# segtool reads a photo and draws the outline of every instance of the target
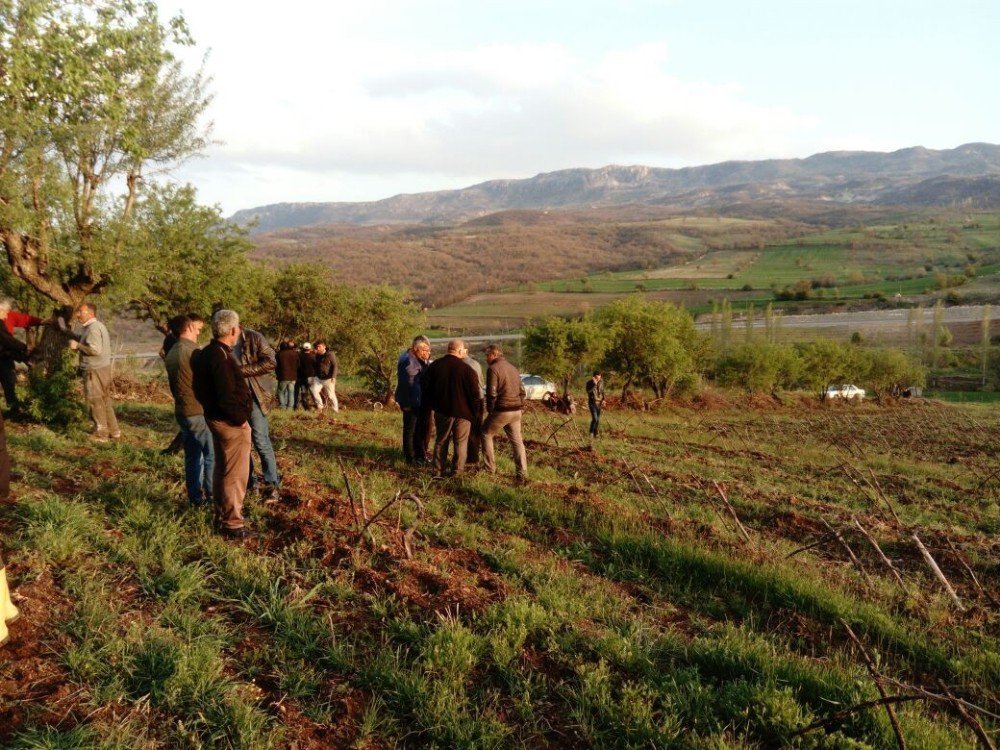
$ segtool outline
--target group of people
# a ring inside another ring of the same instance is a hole
[[[481,366],[471,357],[463,339],[451,339],[445,357],[432,361],[430,342],[426,336],[417,336],[397,360],[397,386],[395,398],[403,413],[402,440],[404,459],[411,465],[432,465],[436,476],[461,476],[471,467],[478,466],[481,454],[486,471],[496,472],[494,438],[503,431],[510,440],[517,480],[527,481],[527,461],[521,428],[525,391],[518,370],[504,358],[502,348],[494,343],[486,347],[485,354],[488,365],[484,384]]]
[[[340,410],[336,390],[336,382],[339,372],[339,363],[336,355],[322,339],[313,343],[307,341],[297,347],[293,340],[287,340],[280,343],[277,357],[278,401],[280,408],[287,409],[297,408],[323,410],[328,403],[335,413]]]

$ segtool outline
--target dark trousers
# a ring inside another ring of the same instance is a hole
[[[0,358],[0,381],[6,402],[8,407],[13,409],[18,405],[18,401],[16,393],[16,378],[15,363],[12,359],[6,358]]]
[[[415,432],[414,444],[415,450],[419,447],[425,459],[430,459],[432,455],[435,426],[434,414],[432,410],[422,408],[418,411]],[[421,455],[418,451],[416,455]]]
[[[589,408],[591,416],[591,423],[589,429],[589,435],[596,437],[598,434],[599,426],[602,409],[600,405],[595,403],[590,403]]]
[[[418,433],[418,428],[421,424],[421,415],[419,410],[409,409],[403,411],[402,434],[402,443],[404,458],[408,464],[418,460],[426,460],[425,449],[426,445],[422,434]]]

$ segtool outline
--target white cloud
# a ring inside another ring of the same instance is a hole
[[[529,174],[559,168],[641,160],[654,164],[684,163],[788,151],[787,141],[811,122],[784,108],[760,106],[743,98],[738,88],[685,81],[671,75],[664,46],[648,46],[614,52],[589,64],[558,44],[483,47],[437,53],[418,59],[366,50],[355,72],[340,70],[334,83],[308,79],[309,90],[288,80],[276,102],[268,108],[253,107],[252,128],[237,124],[243,116],[220,115],[218,134],[227,144],[212,158],[252,168],[281,168],[317,176],[332,172],[387,176],[427,172],[451,176],[457,186],[465,181]]]

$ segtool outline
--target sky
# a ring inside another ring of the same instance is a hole
[[[203,64],[214,98],[206,116],[213,142],[203,155],[175,169],[170,178],[195,185],[202,202],[220,205],[225,214],[270,203],[379,200],[396,194],[465,187],[485,180],[523,178],[560,169],[625,164],[678,168],[728,160],[801,157],[826,150],[892,150],[919,145],[940,150],[975,141],[1000,142],[999,54],[1000,4],[997,0],[837,0],[732,2],[720,0],[367,0],[363,3],[340,0],[159,0],[162,17],[184,14],[196,43],[180,53],[191,71]]]

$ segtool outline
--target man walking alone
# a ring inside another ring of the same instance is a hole
[[[527,463],[521,428],[525,392],[518,370],[504,358],[501,346],[491,345],[486,348],[486,357],[489,364],[486,378],[487,382],[486,402],[488,414],[483,430],[483,445],[486,469],[492,473],[496,473],[496,464],[493,438],[501,431],[505,432],[511,443],[516,477],[520,481],[527,481]]]
[[[591,416],[591,421],[589,429],[589,433],[592,438],[596,438],[598,434],[601,415],[605,402],[605,389],[601,371],[593,372],[592,378],[587,381],[586,388],[588,400],[588,405]]]

